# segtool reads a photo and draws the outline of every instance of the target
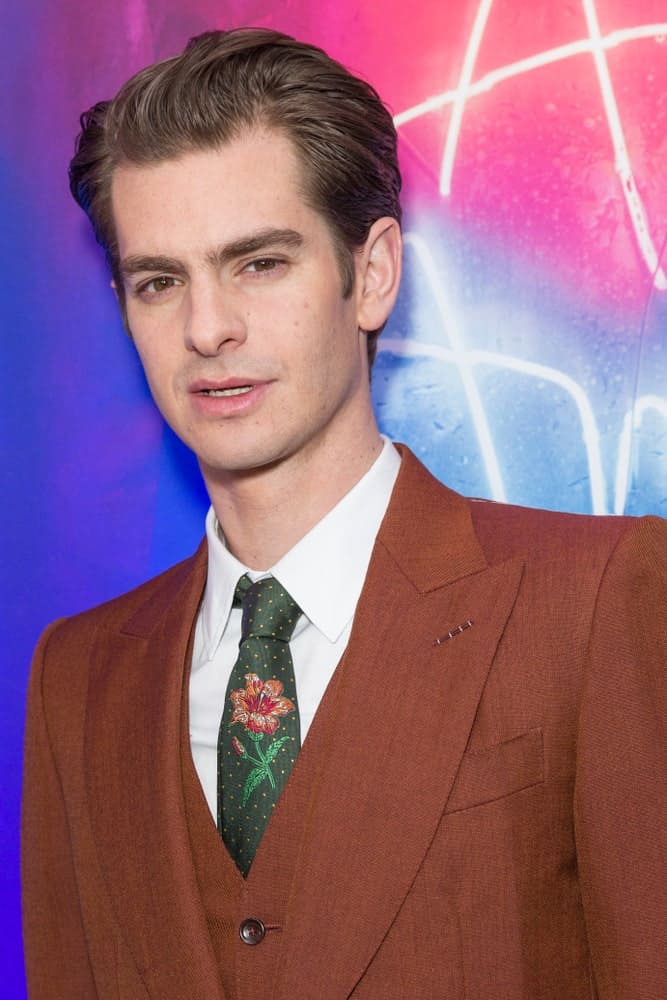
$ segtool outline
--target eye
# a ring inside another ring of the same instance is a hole
[[[160,275],[138,286],[136,290],[137,295],[146,299],[155,298],[171,290],[172,288],[182,284],[182,282],[175,278],[167,275]]]
[[[260,274],[274,271],[285,265],[285,261],[277,258],[268,257],[264,257],[253,260],[244,266],[243,270],[247,272]]]

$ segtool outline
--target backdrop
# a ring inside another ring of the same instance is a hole
[[[2,584],[3,633],[2,846],[2,995],[23,996],[19,935],[17,833],[23,703],[30,651],[45,622],[114,596],[191,551],[199,539],[206,502],[194,463],[161,423],[151,404],[131,345],[122,331],[101,256],[67,189],[66,170],[81,109],[113,94],[128,75],[147,63],[180,50],[188,37],[208,28],[251,24],[277,27],[322,46],[376,85],[396,116],[405,178],[406,277],[399,304],[381,341],[373,392],[383,432],[408,442],[440,478],[464,493],[595,514],[667,510],[667,324],[667,42],[667,0],[471,0],[408,5],[398,0],[287,0],[281,5],[258,0],[148,0],[93,4],[86,0],[27,0],[3,6],[1,135],[4,212],[2,231],[4,454]]]

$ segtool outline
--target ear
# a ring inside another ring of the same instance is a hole
[[[388,217],[379,218],[372,226],[363,248],[355,256],[356,281],[355,288],[357,304],[357,323],[360,330],[367,331],[377,330],[386,322],[397,297],[401,277],[402,255],[402,241],[400,227],[396,219]]]

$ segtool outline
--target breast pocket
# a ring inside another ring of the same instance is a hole
[[[527,732],[487,748],[467,752],[463,757],[457,776],[446,806],[446,814],[486,804],[539,784],[544,781],[544,753],[542,728],[534,728]]]

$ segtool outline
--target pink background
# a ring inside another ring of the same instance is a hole
[[[130,344],[122,331],[100,254],[67,189],[66,171],[81,110],[113,94],[127,76],[147,63],[180,50],[188,37],[203,30],[248,24],[272,26],[318,44],[376,85],[397,118],[405,180],[406,279],[398,306],[380,344],[373,391],[383,431],[410,444],[442,479],[461,491],[520,503],[599,513],[663,513],[667,508],[667,259],[667,4],[653,0],[474,0],[426,4],[288,0],[279,8],[259,0],[229,2],[120,0],[114,5],[30,0],[3,12],[1,171],[5,197],[1,271],[4,281],[4,447],[2,586],[4,670],[3,811],[3,996],[23,996],[18,911],[17,832],[23,702],[30,650],[45,622],[115,595],[192,550],[200,535],[205,501],[194,462],[156,417]]]

